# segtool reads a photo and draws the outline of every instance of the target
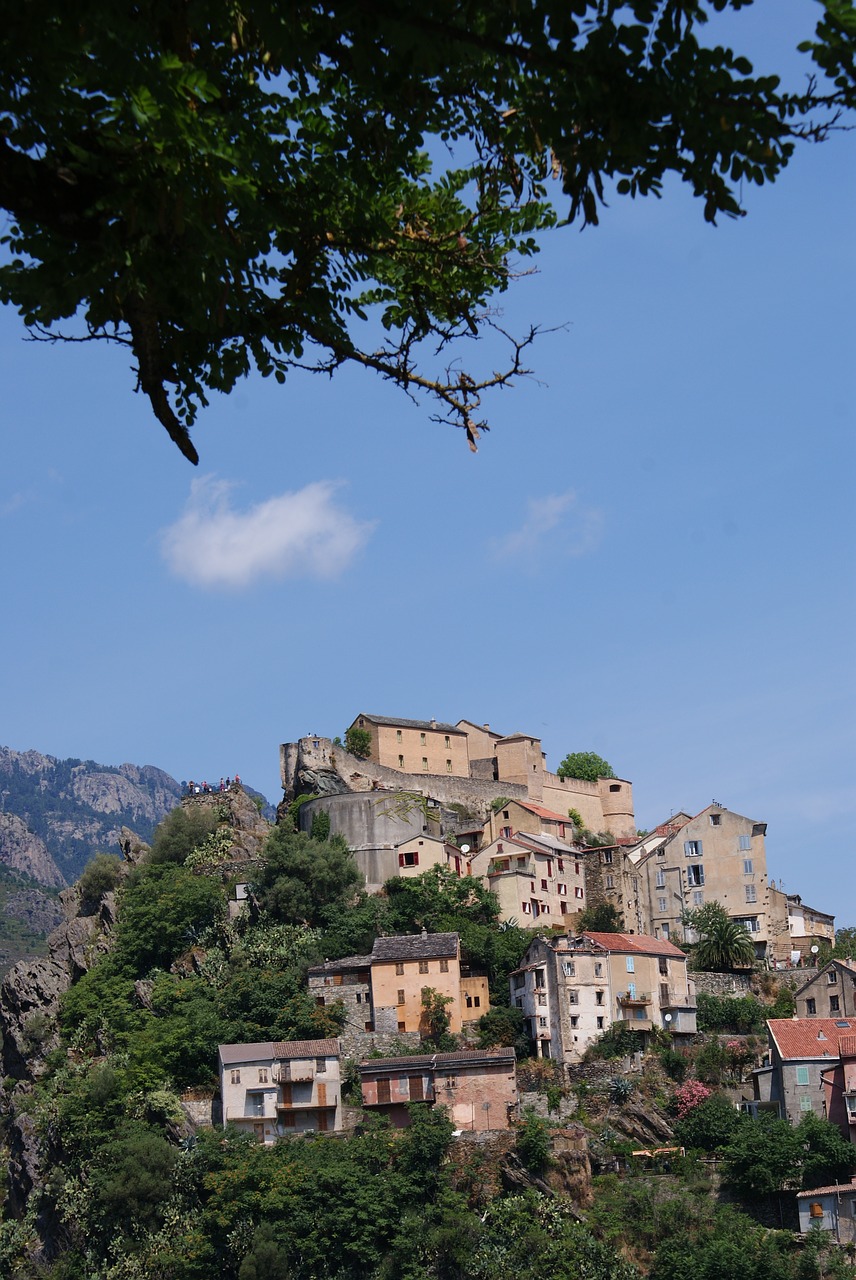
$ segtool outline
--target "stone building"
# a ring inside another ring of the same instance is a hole
[[[856,1018],[856,962],[848,959],[834,959],[795,991],[796,1014],[798,1018]]]
[[[219,1061],[223,1122],[253,1134],[259,1141],[269,1145],[278,1138],[293,1133],[334,1131],[342,1127],[340,1048],[337,1039],[219,1045]]]
[[[506,1130],[517,1109],[516,1060],[514,1049],[496,1048],[485,1050],[455,1052],[368,1060],[360,1064],[363,1105],[389,1117],[398,1128],[410,1123],[408,1104],[419,1101],[444,1108],[458,1131]]]
[[[369,1033],[417,1033],[425,1030],[425,1012],[422,1002],[422,992],[428,988],[448,999],[449,1031],[454,1034],[460,1033],[463,1023],[479,1019],[490,1008],[487,976],[462,971],[459,934],[455,933],[427,934],[377,938],[370,956],[353,956],[315,966],[309,970],[309,992],[320,1006],[343,1001],[350,1027]]]
[[[787,930],[779,928],[777,941],[771,951],[780,968],[812,961],[812,947],[817,948],[825,944],[832,948],[835,940],[835,916],[804,904],[799,894],[786,893],[771,880],[769,892],[771,909],[777,921],[787,920]]]
[[[511,1003],[523,1012],[529,1036],[535,1043],[537,1056],[555,1058],[570,1064],[579,1060],[589,1046],[617,1021],[644,1035],[658,1027],[679,1036],[696,1034],[696,1002],[693,985],[687,974],[687,955],[671,943],[651,936],[586,932],[579,935],[558,935],[533,939],[520,966],[510,977]]]

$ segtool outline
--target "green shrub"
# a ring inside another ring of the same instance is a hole
[[[122,863],[117,856],[99,852],[86,866],[78,883],[80,895],[81,910],[82,914],[90,914],[95,911],[104,895],[115,889],[122,879]]]

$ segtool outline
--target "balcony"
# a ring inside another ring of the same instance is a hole
[[[651,994],[647,992],[628,991],[617,993],[617,1001],[620,1006],[633,1007],[645,1007],[651,1003]]]
[[[277,1083],[312,1083],[315,1078],[314,1066],[307,1064],[278,1063],[272,1067],[272,1080]]]
[[[660,990],[660,1006],[662,1010],[681,1009],[697,1009],[697,1003],[695,995],[685,991],[680,991],[663,986]]]
[[[292,1113],[296,1111],[335,1109],[336,1104],[335,1097],[331,1100],[314,1100],[310,1098],[306,1100],[286,1101],[279,1101],[275,1104],[277,1113]]]
[[[259,1112],[255,1110],[248,1110],[240,1106],[227,1106],[225,1110],[225,1119],[227,1122],[242,1121],[253,1121],[260,1122],[266,1119],[274,1119],[274,1112],[270,1109],[264,1112]]]

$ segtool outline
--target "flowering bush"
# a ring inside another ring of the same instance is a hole
[[[711,1096],[712,1090],[705,1085],[698,1081],[689,1081],[681,1086],[675,1091],[674,1098],[675,1111],[681,1120],[690,1112]]]

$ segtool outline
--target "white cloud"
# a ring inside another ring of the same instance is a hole
[[[341,573],[367,541],[375,524],[356,520],[332,500],[338,485],[330,481],[314,482],[295,492],[286,492],[239,512],[231,501],[232,485],[211,475],[194,480],[184,513],[161,534],[162,553],[173,574],[191,583],[205,587],[241,588],[263,578],[307,577],[332,578]]]
[[[603,522],[602,512],[596,508],[586,508],[579,504],[575,491],[570,490],[564,493],[528,499],[526,510],[526,518],[519,528],[492,542],[493,551],[498,558],[517,557],[531,558],[547,554],[580,557],[594,550],[600,540]]]

